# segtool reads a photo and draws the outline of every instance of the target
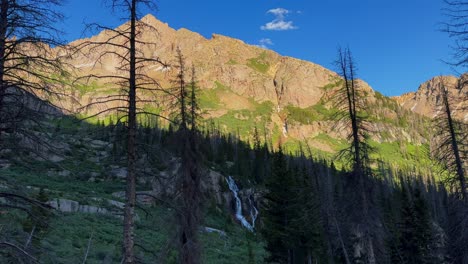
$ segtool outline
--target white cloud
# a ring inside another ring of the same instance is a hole
[[[257,46],[265,49],[269,49],[268,45],[269,46],[274,45],[274,44],[271,39],[267,38],[263,38],[259,40],[259,44],[255,46]]]
[[[277,16],[281,16],[279,17],[284,18],[284,15],[288,14],[289,12],[290,14],[290,11],[286,9],[282,8],[278,8],[274,9],[271,9],[266,12],[269,13],[273,14]]]
[[[292,21],[279,21],[273,20],[275,21],[269,22],[266,25],[262,26],[261,27],[262,30],[275,30],[280,31],[296,29],[297,27],[294,26]]]
[[[271,39],[267,38],[262,38],[259,42],[261,43],[259,44],[268,45],[274,45],[274,44]]]
[[[288,10],[283,8],[274,8],[276,9],[271,9],[266,12],[275,16],[275,19],[271,21],[260,27],[263,30],[273,30],[280,31],[296,29],[298,27],[294,26],[294,25],[292,21],[286,21],[285,18],[287,14],[291,13],[292,12]]]

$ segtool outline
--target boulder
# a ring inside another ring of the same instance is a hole
[[[63,199],[59,198],[48,202],[47,204],[54,208],[55,209],[62,212],[77,212],[80,206],[78,202],[76,201],[65,199]]]
[[[59,176],[67,177],[70,176],[71,172],[67,170],[64,170],[57,173]]]
[[[0,159],[0,169],[8,169],[11,165],[11,164],[8,160],[4,160]]]
[[[117,168],[115,168],[110,171],[110,173],[112,177],[121,178],[123,179],[127,177],[127,172],[128,174],[127,168],[121,167]]]

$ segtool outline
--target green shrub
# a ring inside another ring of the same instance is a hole
[[[247,66],[261,73],[264,73],[268,72],[270,65],[266,60],[267,59],[267,55],[266,52],[262,52],[258,57],[254,58],[248,59]]]

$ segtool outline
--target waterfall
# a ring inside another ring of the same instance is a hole
[[[250,211],[250,215],[252,222],[253,223],[249,223],[247,219],[243,216],[242,211],[242,203],[239,197],[239,189],[234,180],[230,175],[226,180],[228,184],[229,188],[233,194],[236,204],[235,209],[235,213],[236,219],[238,219],[244,227],[248,229],[249,231],[254,232],[255,224],[258,215],[258,211],[254,204],[252,197],[249,197],[248,200],[251,208]]]
[[[251,224],[254,229],[255,227],[255,223],[259,213],[256,207],[255,206],[254,201],[252,197],[253,196],[249,196],[249,198],[248,198],[251,210],[250,211],[250,215],[252,220],[252,224]]]

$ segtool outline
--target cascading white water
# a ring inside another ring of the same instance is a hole
[[[255,224],[255,222],[258,216],[258,211],[254,204],[254,203],[251,197],[247,198],[249,199],[250,207],[251,207],[250,211],[250,215],[253,223],[249,223],[242,213],[242,203],[239,197],[239,189],[233,178],[230,175],[226,180],[230,189],[234,196],[236,203],[235,213],[236,219],[238,219],[244,227],[248,229],[249,231],[254,232]]]
[[[254,229],[255,227],[255,223],[259,213],[256,207],[255,206],[254,202],[251,195],[248,199],[249,200],[250,208],[250,214],[252,222],[251,225]]]

